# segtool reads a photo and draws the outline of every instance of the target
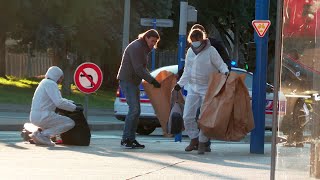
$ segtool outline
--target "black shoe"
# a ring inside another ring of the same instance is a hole
[[[123,146],[125,145],[125,141],[127,141],[122,139],[120,145]]]
[[[129,149],[134,148],[132,144],[132,141],[130,139],[126,138],[127,139],[121,140],[121,144],[120,142],[121,146],[123,146],[125,148]]]
[[[132,143],[132,147],[134,148],[141,149],[145,148],[145,145],[140,144],[137,140],[134,140],[130,143]]]

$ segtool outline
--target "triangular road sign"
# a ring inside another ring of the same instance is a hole
[[[271,24],[270,20],[254,20],[253,19],[252,24],[259,37],[264,37],[264,36],[268,29]]]

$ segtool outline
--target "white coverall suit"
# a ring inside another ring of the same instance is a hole
[[[196,120],[196,116],[198,108],[199,108],[204,100],[205,95],[208,87],[209,76],[211,73],[218,72],[224,73],[229,72],[227,65],[224,62],[215,48],[210,45],[210,42],[207,41],[207,46],[200,52],[196,55],[191,48],[189,48],[186,55],[184,71],[183,75],[177,83],[182,87],[188,85],[186,100],[183,115],[185,130],[190,139],[199,138],[199,142],[203,143],[209,140],[201,131],[199,132],[198,126]]]
[[[54,112],[56,108],[58,108],[69,111],[75,111],[76,106],[73,101],[62,98],[60,91],[59,91],[57,82],[63,74],[62,70],[59,67],[54,66],[50,67],[45,75],[45,79],[41,81],[35,91],[32,101],[30,116],[30,121],[35,125],[40,127],[43,131],[41,132],[43,136],[50,137],[57,135],[72,129],[75,125],[74,121],[68,117],[60,115]]]

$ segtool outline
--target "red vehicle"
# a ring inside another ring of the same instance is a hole
[[[281,91],[284,92],[287,98],[287,114],[280,125],[280,129],[282,129],[284,133],[294,136],[297,134],[302,134],[299,130],[309,131],[307,126],[312,127],[311,123],[315,116],[313,116],[313,107],[317,102],[320,87],[317,82],[320,82],[320,49],[317,41],[320,36],[320,2],[317,0],[284,0],[283,21],[283,53],[281,81]],[[298,129],[297,131],[291,129]],[[296,139],[297,137],[291,138]],[[293,125],[296,127],[291,127]]]

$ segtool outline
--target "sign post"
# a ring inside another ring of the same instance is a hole
[[[173,27],[173,20],[169,19],[164,19],[148,18],[141,18],[140,20],[140,24],[143,26],[152,26],[154,30],[155,29],[158,27],[156,26],[161,27]],[[156,69],[155,68],[155,49],[152,49],[152,70]]]
[[[256,31],[254,35],[254,39],[256,43],[256,67],[253,76],[252,104],[254,119],[255,127],[252,131],[250,137],[250,153],[264,154],[264,147],[265,125],[265,118],[266,96],[266,76],[268,53],[268,37],[267,30],[270,25],[269,17],[269,0],[256,0],[255,9],[255,18],[258,19],[253,21],[252,23]]]
[[[86,94],[85,97],[84,114],[87,120],[88,100],[88,94],[90,94],[98,90],[102,83],[103,77],[102,71],[101,70],[96,64],[88,62],[87,62],[78,66],[74,74],[74,80],[75,84],[80,91]]]

